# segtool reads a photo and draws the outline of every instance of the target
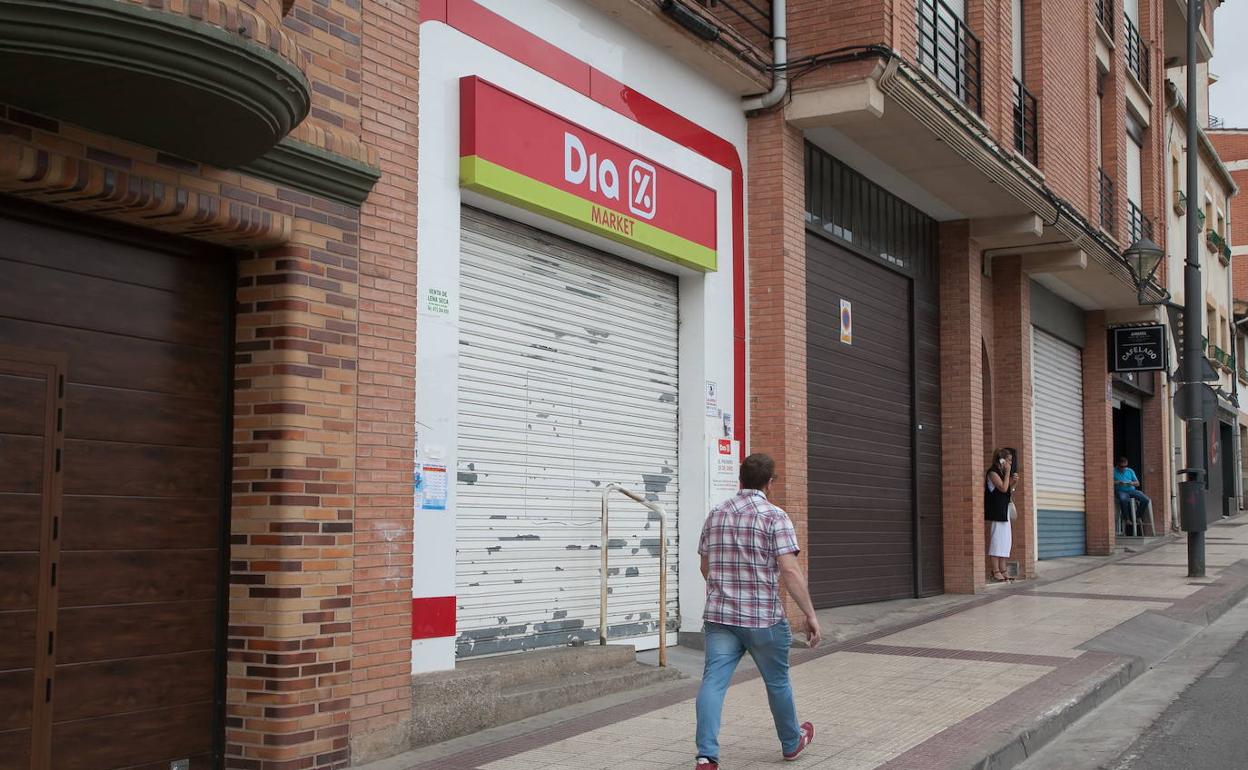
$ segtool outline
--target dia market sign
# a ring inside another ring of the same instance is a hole
[[[460,181],[462,186],[701,271],[716,271],[716,195],[715,191],[624,147],[474,76],[460,80]]]

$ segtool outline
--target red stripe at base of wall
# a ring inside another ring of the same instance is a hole
[[[456,632],[456,596],[440,597],[412,598],[412,640],[454,636]]]

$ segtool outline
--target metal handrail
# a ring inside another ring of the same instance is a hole
[[[1102,167],[1099,171],[1099,196],[1101,225],[1104,230],[1112,234],[1116,231],[1114,211],[1114,182],[1105,172]]]
[[[667,513],[662,505],[649,501],[618,484],[612,483],[605,486],[602,494],[600,606],[600,622],[599,641],[600,645],[607,645],[607,621],[608,573],[609,497],[612,491],[617,491],[659,515],[660,524],[659,535],[660,542],[659,567],[659,667],[667,667],[666,635],[667,545],[666,531],[667,525]]]
[[[954,92],[960,101],[977,114],[982,112],[981,42],[970,28],[944,0],[917,0],[916,4],[919,63],[945,87]]]
[[[1036,99],[1018,78],[1014,78],[1014,133],[1015,147],[1033,166],[1038,164],[1038,123],[1037,116],[1038,108]]]
[[[1111,39],[1113,38],[1114,32],[1113,18],[1114,14],[1113,4],[1112,0],[1095,0],[1096,16]]]
[[[1124,14],[1125,24],[1125,56],[1128,70],[1134,74],[1146,91],[1151,90],[1151,69],[1149,55],[1149,47],[1142,39],[1138,28],[1130,15]]]

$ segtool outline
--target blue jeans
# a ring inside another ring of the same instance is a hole
[[[731,626],[708,622],[704,626],[705,650],[704,674],[696,703],[697,724],[696,739],[698,756],[718,761],[719,755],[718,737],[724,699],[733,674],[744,653],[748,651],[759,670],[765,683],[771,712],[783,752],[788,753],[797,750],[801,738],[789,673],[789,652],[793,636],[786,619],[772,626],[763,628]]]
[[[1135,499],[1141,504],[1138,513],[1141,519],[1150,513],[1151,499],[1135,488],[1121,488],[1116,490],[1116,494],[1121,516],[1126,522],[1130,522],[1131,516],[1130,500]]]

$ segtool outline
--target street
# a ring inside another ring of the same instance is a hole
[[[1114,770],[1173,770],[1177,768],[1200,768],[1210,770],[1241,768],[1248,764],[1245,756],[1248,740],[1243,731],[1245,714],[1248,710],[1248,635],[1245,635],[1225,657],[1191,686],[1135,744],[1112,766]]]

